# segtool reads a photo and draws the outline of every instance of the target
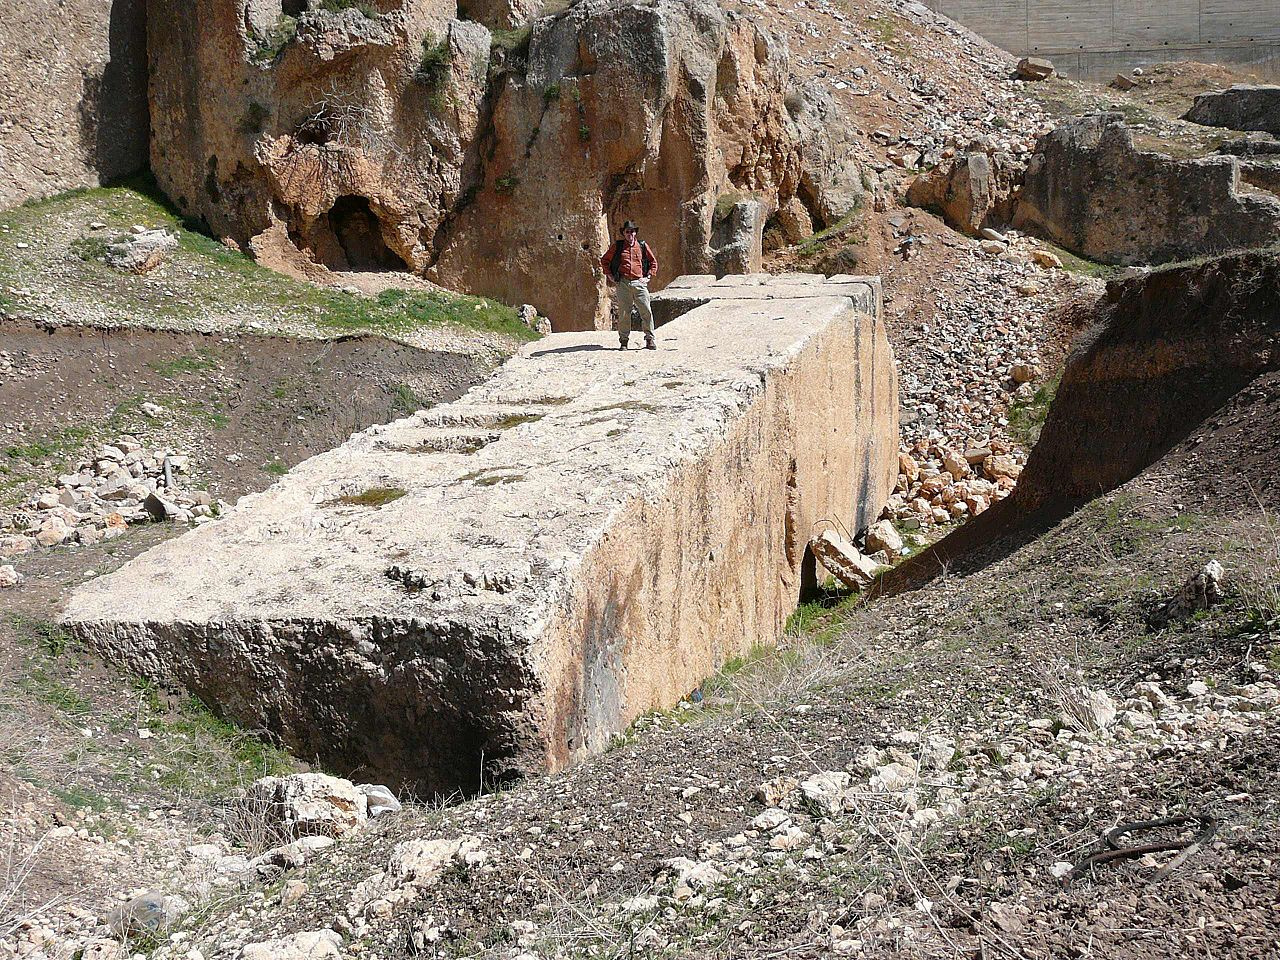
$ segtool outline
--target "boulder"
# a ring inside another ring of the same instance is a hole
[[[121,270],[137,274],[144,274],[150,272],[161,264],[168,254],[178,248],[178,237],[166,230],[156,229],[128,235],[109,245],[104,258],[109,265]]]
[[[1226,90],[1207,93],[1197,96],[1192,107],[1183,118],[1201,125],[1226,128],[1237,131],[1261,131],[1280,137],[1280,85],[1235,85]]]
[[[907,202],[914,206],[938,211],[952,227],[971,236],[980,236],[1003,245],[1004,237],[995,231],[982,232],[986,223],[1008,219],[1014,185],[1020,170],[1010,157],[994,158],[985,153],[976,152],[960,156],[916,177],[908,189]]]
[[[904,547],[904,541],[891,521],[883,520],[872,525],[868,530],[866,536],[866,546],[868,551],[875,553],[882,550],[893,556],[897,556]]]
[[[619,364],[610,333],[561,333],[529,345],[465,398],[358,434],[337,448],[303,462],[263,492],[77,590],[64,620],[74,635],[160,683],[179,683],[227,716],[272,733],[302,756],[422,795],[486,785],[563,767],[598,750],[642,713],[676,703],[730,658],[778,640],[815,571],[807,536],[824,517],[855,531],[875,522],[896,476],[898,444],[896,374],[874,283],[852,279],[735,277],[682,287],[703,301],[659,329],[659,349]],[[252,791],[292,833],[337,833],[364,818],[368,801],[353,785],[323,777],[311,791],[270,779]]]
[[[810,542],[810,547],[818,561],[833,576],[851,589],[860,590],[874,582],[880,566],[832,529],[827,529]]]
[[[383,785],[361,784],[356,788],[366,796],[368,815],[370,819],[385,813],[398,812],[402,807],[401,803],[388,787]]]
[[[1136,149],[1132,134],[1119,114],[1093,114],[1062,124],[1040,139],[1026,171],[1014,215],[1015,227],[1042,235],[1077,255],[1111,264],[1153,264],[1190,259],[1231,249],[1268,246],[1280,235],[1280,196],[1241,189],[1241,164],[1233,156],[1183,160]]]
[[[113,935],[120,939],[161,933],[175,924],[190,908],[190,903],[181,896],[163,894],[149,891],[133,897],[111,911],[106,920]]]
[[[339,960],[342,956],[341,946],[343,942],[341,936],[332,930],[325,930],[299,933],[294,935],[246,945],[242,947],[238,955],[238,960],[331,960]]]
[[[247,811],[261,818],[268,826],[283,835],[296,838],[308,836],[339,837],[359,827],[368,817],[366,796],[348,780],[317,773],[307,773],[278,777],[262,778],[251,785],[241,803]]]
[[[1025,57],[1019,61],[1015,70],[1017,78],[1025,81],[1038,82],[1050,79],[1054,75],[1055,71],[1053,63],[1046,59],[1038,57]]]
[[[15,587],[21,583],[23,579],[22,574],[18,572],[14,566],[10,564],[0,565],[0,589]]]

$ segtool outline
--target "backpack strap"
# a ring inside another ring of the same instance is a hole
[[[644,277],[648,278],[651,272],[653,263],[653,258],[646,242],[640,240],[640,244],[642,255],[642,267]]]

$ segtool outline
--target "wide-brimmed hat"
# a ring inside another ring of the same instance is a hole
[[[619,232],[626,232],[633,229],[638,230],[638,226],[633,220],[628,220],[619,228]]]

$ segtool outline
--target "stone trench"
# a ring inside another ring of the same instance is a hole
[[[618,353],[612,332],[554,334],[528,347],[461,399],[355,435],[340,447],[305,461],[265,492],[245,497],[221,519],[165,543],[76,591],[64,614],[68,629],[129,669],[164,684],[184,686],[230,719],[271,732],[299,755],[318,758],[331,768],[431,794],[477,789],[477,770],[491,783],[561,768],[604,747],[642,713],[672,706],[731,658],[777,642],[814,572],[807,544],[824,522],[862,530],[876,519],[896,477],[898,436],[896,368],[882,318],[878,279],[762,276],[680,278],[658,297],[660,350]]]

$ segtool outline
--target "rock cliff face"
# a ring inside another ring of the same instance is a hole
[[[1135,148],[1132,135],[1119,114],[1095,114],[1066,123],[1041,139],[1027,169],[1014,218],[1014,225],[1042,235],[1083,256],[1113,264],[1156,264],[1274,243],[1280,236],[1280,196],[1243,188],[1239,161],[1228,156],[1183,161]]]
[[[146,167],[148,130],[147,106],[145,0],[6,0],[0,22],[0,195],[0,208],[78,186],[93,185],[129,174]]]
[[[380,0],[377,6],[326,0],[150,0],[154,170],[162,187],[181,208],[273,265],[314,273],[329,269],[409,269],[461,290],[536,305],[561,330],[606,325],[608,290],[595,262],[621,218],[640,220],[668,278],[682,272],[733,272],[759,266],[763,222],[778,209],[799,204],[813,229],[835,221],[860,203],[860,171],[839,148],[841,126],[829,123],[822,98],[787,89],[785,53],[757,28],[706,0],[585,0],[514,35],[459,18],[453,0]],[[498,28],[519,21],[529,11],[512,4],[482,12]]]

